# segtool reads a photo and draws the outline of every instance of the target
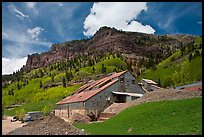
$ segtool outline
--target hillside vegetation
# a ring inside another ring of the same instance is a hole
[[[184,55],[182,55],[182,51],[179,50],[166,59],[159,63],[155,68],[151,68],[146,70],[139,76],[137,80],[139,81],[140,80],[143,78],[151,79],[159,83],[160,80],[160,86],[163,87],[173,87],[190,83],[200,81],[202,80],[202,49],[200,49],[198,50],[191,51],[191,52]]]
[[[147,55],[139,56],[134,55],[132,59],[124,54],[117,52],[100,52],[96,54],[92,51],[90,51],[86,54],[78,54],[73,58],[61,60],[54,64],[50,64],[42,68],[33,69],[30,71],[18,71],[11,75],[2,77],[2,112],[7,115],[13,115],[19,111],[26,113],[27,112],[37,110],[47,113],[51,111],[55,107],[55,103],[71,94],[82,85],[90,80],[105,77],[107,73],[118,72],[128,69],[136,76],[141,75],[136,79],[147,78],[152,79],[157,82],[160,80],[162,87],[173,86],[202,80],[202,41],[201,37],[197,37],[195,41],[181,47],[171,46],[167,44],[165,45],[160,43],[161,50],[165,52],[163,60],[161,63],[162,58],[159,56],[155,56],[155,52],[148,52]],[[139,43],[141,48],[143,42],[147,43],[149,40],[149,46],[157,41],[151,42],[152,39],[144,37]],[[158,40],[164,42],[172,39],[162,35]],[[22,105],[21,107],[12,109],[5,109],[13,105]],[[58,44],[56,48],[60,46]]]
[[[86,124],[76,124],[75,126],[78,128],[84,129],[86,133],[96,135],[192,135],[197,134],[202,135],[202,98],[193,98],[191,99],[186,99],[170,101],[164,101],[144,103],[127,109],[123,111],[117,115],[103,122],[98,123]]]
[[[81,82],[90,80],[95,78],[95,75],[100,74],[105,74],[110,73],[114,71],[121,71],[127,69],[127,65],[122,59],[110,54],[108,54],[102,58],[97,62],[93,63],[89,61],[85,62],[88,64],[83,66],[85,67],[80,67],[79,64],[77,66],[77,61],[73,62],[73,66],[64,67],[65,62],[60,62],[56,64],[50,65],[49,67],[42,69],[35,69],[28,73],[24,73],[22,78],[19,78],[18,81],[9,84],[2,88],[2,109],[5,115],[9,115],[11,116],[17,114],[20,110],[23,114],[29,111],[42,111],[47,114],[54,109],[56,103],[66,97],[72,93],[82,85]],[[5,109],[5,107],[13,105],[23,105],[17,108],[11,109]],[[103,65],[103,70],[102,68]]]

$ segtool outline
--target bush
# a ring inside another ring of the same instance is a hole
[[[23,122],[23,118],[25,117],[25,113],[26,113],[24,109],[25,108],[22,108],[16,111],[16,115],[21,122]]]
[[[162,85],[162,87],[166,87],[173,86],[174,85],[174,81],[173,81],[171,76],[168,76],[164,78]]]
[[[46,117],[49,113],[50,112],[46,105],[45,106],[42,111],[45,116],[46,114]]]

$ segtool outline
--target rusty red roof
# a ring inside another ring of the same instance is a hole
[[[126,70],[127,71],[123,71],[119,73],[116,73],[112,75],[98,80],[91,83],[86,84],[77,90],[76,91],[77,94],[70,96],[69,96],[57,103],[57,104],[61,104],[77,102],[85,101],[86,100],[98,93],[100,92],[111,85],[117,81],[119,80],[117,79],[113,80],[113,78],[115,78],[119,76],[120,76],[126,72],[128,71]],[[110,82],[107,81],[111,80]],[[107,84],[104,83],[108,82]],[[97,89],[92,89],[95,88]]]
[[[183,91],[202,91],[202,85],[198,85],[200,86],[196,86],[188,87],[184,88]]]
[[[111,85],[117,81],[119,80],[117,79],[115,80],[114,80],[107,84],[101,88],[94,90],[88,91],[84,91],[72,96],[68,96],[68,97],[57,103],[58,104],[72,103],[76,102],[80,102],[84,101],[88,99],[94,95],[98,93]]]

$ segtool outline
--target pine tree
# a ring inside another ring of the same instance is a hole
[[[54,75],[51,74],[51,79],[53,83],[54,81]]]
[[[88,61],[88,66],[92,66],[92,60],[90,58]]]
[[[158,86],[161,87],[161,82],[159,77],[158,82]]]
[[[40,88],[42,88],[42,81],[40,79]]]
[[[194,56],[194,58],[198,56],[200,56],[200,52],[197,50],[196,49]]]
[[[68,71],[66,69],[66,78],[68,82],[70,79],[70,77]]]
[[[17,83],[17,89],[20,90],[21,86],[20,87],[19,83]]]
[[[39,69],[39,77],[43,77],[44,75],[43,71],[41,70],[43,69]]]
[[[113,71],[116,72],[117,72],[116,67],[115,67]]]
[[[105,73],[106,72],[106,68],[104,64],[102,64],[101,71],[101,73]]]
[[[189,57],[189,61],[191,61],[193,57],[193,56],[190,52]]]
[[[66,87],[66,79],[63,77],[62,79],[63,87]]]
[[[93,65],[92,71],[93,69],[93,73],[95,73],[95,69]]]
[[[8,95],[10,95],[14,96],[14,92],[13,89],[11,89],[8,91]]]

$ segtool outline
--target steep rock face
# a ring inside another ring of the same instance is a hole
[[[95,34],[92,38],[84,40],[76,40],[57,44],[53,44],[50,51],[39,54],[28,55],[28,59],[25,66],[21,69],[26,70],[31,70],[35,68],[41,68],[54,63],[68,59],[70,59],[80,54],[82,55],[86,55],[90,52],[95,55],[103,53],[112,52],[117,52],[133,56],[141,56],[148,57],[150,53],[160,58],[165,58],[166,54],[165,53],[169,50],[173,48],[179,48],[195,40],[195,37],[190,35],[157,35],[140,33],[132,32],[126,32],[119,30],[113,29],[115,28],[101,27]]]

